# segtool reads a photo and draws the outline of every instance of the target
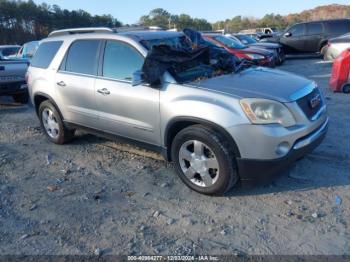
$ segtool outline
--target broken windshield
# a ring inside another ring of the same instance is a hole
[[[222,49],[205,46],[192,49],[187,46],[179,49],[169,45],[153,45],[152,49],[149,51],[142,69],[145,80],[152,85],[159,85],[161,76],[167,71],[173,76],[178,83],[183,83],[195,81],[199,79],[208,78],[222,74],[230,73],[234,72],[237,61],[234,56]]]
[[[200,79],[209,78],[220,75],[234,72],[239,61],[235,56],[229,53],[224,49],[209,43],[202,38],[201,34],[195,31],[189,29],[184,31],[185,35],[179,35],[172,37],[167,37],[159,39],[145,39],[140,42],[149,51],[142,69],[143,75],[146,81],[152,85],[159,85],[161,76],[167,71],[171,74],[178,83],[183,83],[195,81]]]
[[[157,39],[142,40],[141,43],[147,50],[150,50],[154,47],[152,46],[166,45],[176,49],[184,49],[188,50],[192,48],[191,45],[191,43],[186,36],[176,36],[178,37],[174,37]]]

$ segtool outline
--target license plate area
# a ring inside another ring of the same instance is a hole
[[[0,76],[0,82],[9,82],[20,81],[24,81],[24,77],[20,76]]]

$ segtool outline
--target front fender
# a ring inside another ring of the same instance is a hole
[[[212,123],[225,130],[230,127],[237,125],[249,124],[250,123],[240,106],[238,98],[232,97],[227,95],[198,88],[175,85],[169,85],[166,90],[166,92],[161,91],[160,96],[161,128],[161,132],[162,138],[166,137],[166,133],[169,125],[175,119],[194,119],[199,120],[204,123]],[[163,146],[166,146],[166,141],[163,139]]]

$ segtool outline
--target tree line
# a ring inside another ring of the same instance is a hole
[[[66,28],[102,26],[113,27],[118,27],[122,25],[122,23],[110,15],[97,15],[93,16],[87,12],[83,10],[70,11],[66,9],[61,9],[58,5],[36,4],[31,0],[27,1],[4,0],[0,0],[0,44],[22,44],[29,41],[41,39],[47,37],[48,34],[54,30]]]
[[[295,14],[291,14],[284,16],[277,14],[266,14],[263,18],[259,19],[252,17],[248,17],[236,16],[231,19],[227,19],[223,21],[219,21],[213,24],[212,23],[213,30],[225,29],[228,32],[238,32],[245,29],[272,27],[282,30],[296,23],[301,22],[314,21],[316,20],[331,19],[350,18],[350,5],[343,5],[331,4],[333,5],[320,6],[313,9],[304,11],[300,13]]]
[[[48,34],[54,30],[66,28],[85,27],[96,27],[103,26],[112,28],[122,26],[122,22],[110,15],[93,15],[83,10],[76,10],[70,11],[66,9],[61,9],[58,5],[36,4],[31,0],[27,1],[17,0],[0,0],[0,44],[22,44],[29,41],[45,38]],[[217,22],[213,24],[202,18],[194,18],[186,14],[172,14],[161,8],[154,9],[148,14],[141,17],[137,25],[146,26],[157,26],[167,29],[176,29],[181,30],[185,28],[191,28],[201,31],[220,30],[224,29],[228,32],[238,32],[244,29],[258,28],[263,27],[274,27],[278,29],[283,29],[297,22],[324,19],[350,17],[350,5],[328,5],[305,11],[299,14],[292,14],[287,16],[283,16],[274,14],[268,14],[260,19],[249,17],[236,16],[232,18]]]

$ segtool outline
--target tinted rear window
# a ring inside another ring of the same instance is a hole
[[[73,43],[70,48],[66,56],[65,63],[66,64],[61,67],[61,71],[62,70],[70,72],[78,73],[90,75],[95,75],[97,72],[98,57],[98,53],[100,42],[100,40],[78,40]]]
[[[350,32],[350,20],[341,20],[339,21],[333,21],[328,23],[329,33],[333,35],[340,34],[344,34]]]
[[[31,62],[31,66],[45,69],[48,68],[55,56],[57,52],[61,46],[63,42],[61,41],[54,41],[50,42],[45,42],[41,44],[40,45],[33,58]]]

